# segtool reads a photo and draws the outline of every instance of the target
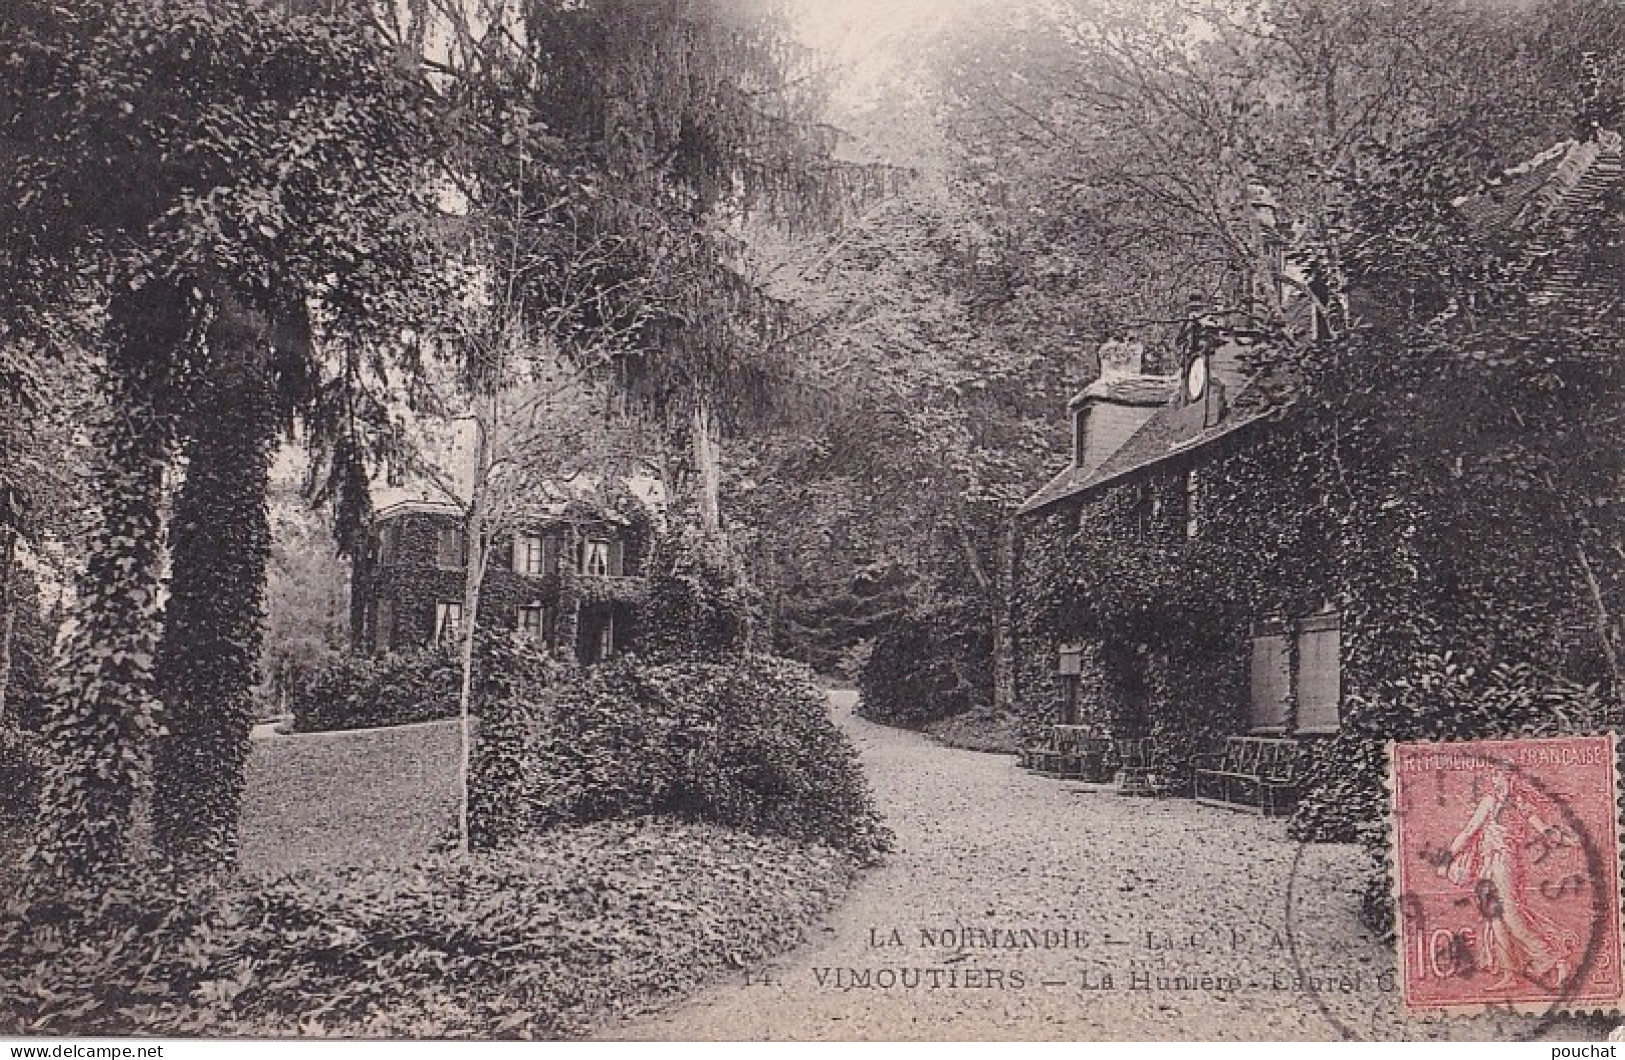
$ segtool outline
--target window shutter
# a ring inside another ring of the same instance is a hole
[[[555,574],[557,567],[559,540],[553,536],[548,536],[543,539],[543,557],[542,562],[543,566],[542,573],[546,575]]]
[[[1290,673],[1287,636],[1280,626],[1260,626],[1252,640],[1249,720],[1252,730],[1282,730],[1286,727]]]
[[[1082,648],[1070,647],[1061,647],[1058,653],[1058,673],[1064,676],[1079,676],[1082,671]]]
[[[1297,637],[1298,659],[1297,677],[1298,708],[1297,731],[1307,733],[1334,733],[1339,729],[1340,683],[1340,623],[1336,613],[1306,618],[1299,623]]]
[[[624,563],[624,542],[614,539],[609,546],[608,573],[614,577],[623,577]]]
[[[528,560],[528,550],[526,536],[515,532],[512,539],[512,558],[511,569],[515,574],[526,574],[526,564]]]

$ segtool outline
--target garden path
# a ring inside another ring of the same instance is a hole
[[[846,901],[801,946],[765,967],[738,974],[664,1013],[604,1029],[605,1038],[678,1040],[1071,1039],[1279,1039],[1507,1037],[1535,1030],[1569,1037],[1599,1033],[1570,1023],[1541,1028],[1528,1018],[1426,1024],[1401,1020],[1391,984],[1395,955],[1359,925],[1355,878],[1360,852],[1349,846],[1301,846],[1285,838],[1285,823],[1169,799],[1147,800],[1093,792],[1019,771],[1010,757],[949,749],[919,735],[869,723],[852,715],[852,694],[834,693],[831,708],[858,747],[882,810],[897,833],[897,851],[860,880]],[[985,945],[959,951],[945,934],[968,927],[1018,933],[972,939]],[[989,948],[985,943],[1038,941],[1037,948]],[[1043,948],[1063,936],[1072,946]]]

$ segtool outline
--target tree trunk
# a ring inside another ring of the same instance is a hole
[[[1001,711],[1013,713],[1016,705],[1014,648],[1012,604],[1014,573],[1014,523],[1007,525],[1000,539],[998,593],[995,608],[993,649],[994,653],[994,704]]]
[[[106,403],[96,428],[97,463],[90,482],[99,508],[85,541],[86,562],[77,580],[77,625],[53,677],[42,744],[47,763],[41,794],[38,835],[30,859],[36,885],[87,882],[117,870],[130,853],[136,808],[146,783],[151,741],[158,729],[153,669],[160,618],[162,501],[173,432],[166,400],[173,383],[171,372],[187,339],[189,327],[187,300],[177,286],[151,282],[139,290],[120,293],[109,306]]]
[[[269,335],[263,319],[227,297],[207,331],[210,361],[193,414],[186,449],[186,477],[175,503],[170,532],[172,570],[167,620],[160,648],[158,671],[167,734],[156,742],[153,766],[153,827],[157,848],[178,868],[200,875],[231,869],[236,863],[239,819],[253,715],[253,698],[263,634],[265,589],[270,546],[267,494],[272,453],[278,429],[268,371]]]
[[[459,740],[458,786],[458,853],[466,856],[471,850],[470,791],[473,754],[472,699],[478,612],[489,551],[488,496],[492,462],[491,439],[497,427],[500,396],[490,396],[488,418],[476,421],[476,448],[467,513],[465,572],[463,602],[463,622],[460,635]]]
[[[4,542],[0,549],[0,726],[5,723],[8,701],[7,697],[12,669],[12,649],[15,632],[14,580],[17,537],[16,531],[10,526],[0,527],[0,541]]]
[[[691,453],[696,473],[701,528],[708,538],[721,537],[720,498],[720,455],[715,423],[707,402],[702,398],[696,402],[691,419]]]

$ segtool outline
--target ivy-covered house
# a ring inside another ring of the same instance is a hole
[[[1112,738],[1154,737],[1165,750],[1184,760],[1229,734],[1324,736],[1336,732],[1341,720],[1339,618],[1336,596],[1324,570],[1282,562],[1315,527],[1303,499],[1274,487],[1293,444],[1273,418],[1255,368],[1272,353],[1265,338],[1220,313],[1194,316],[1178,340],[1181,368],[1176,374],[1146,373],[1140,344],[1114,341],[1101,348],[1101,376],[1069,402],[1074,434],[1071,465],[1024,503],[1016,517],[1014,604],[1017,701],[1030,724],[1071,723]]]
[[[536,507],[499,539],[490,557],[481,592],[481,626],[527,633],[554,647],[571,647],[584,665],[603,660],[635,646],[651,530],[649,519],[624,516],[582,499],[569,498]],[[380,653],[452,639],[461,627],[467,554],[465,521],[461,508],[450,501],[405,498],[378,508],[352,568],[352,644],[361,653]]]
[[[1331,311],[1359,324],[1331,338],[1332,322],[1301,308],[1296,330],[1255,331],[1244,314],[1194,313],[1172,346],[1172,373],[1148,372],[1138,343],[1110,342],[1101,349],[1099,377],[1070,401],[1074,445],[1069,465],[1022,505],[1015,517],[1011,608],[1016,707],[1034,734],[1063,722],[1109,738],[1152,736],[1177,777],[1189,778],[1192,759],[1230,735],[1290,736],[1309,749],[1308,816],[1359,802],[1362,808],[1310,833],[1348,837],[1344,824],[1374,811],[1384,739],[1476,734],[1503,724],[1478,696],[1449,697],[1443,687],[1417,692],[1419,672],[1471,687],[1467,667],[1529,666],[1541,673],[1504,698],[1527,731],[1580,723],[1547,694],[1551,682],[1606,680],[1614,586],[1585,553],[1616,546],[1596,524],[1609,500],[1607,454],[1582,453],[1599,488],[1573,491],[1579,519],[1567,519],[1547,467],[1567,475],[1559,433],[1576,423],[1604,423],[1619,371],[1610,341],[1621,305],[1617,247],[1625,218],[1625,150],[1619,135],[1597,127],[1507,172],[1488,188],[1447,203],[1442,225],[1469,261],[1497,260],[1468,296],[1425,291],[1426,269],[1385,289],[1354,274]]]

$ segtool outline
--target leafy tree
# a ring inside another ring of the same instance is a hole
[[[383,355],[364,336],[404,318],[401,292],[427,280],[412,219],[427,212],[422,166],[432,153],[423,88],[353,13],[291,14],[270,3],[223,10],[190,0],[158,4],[10,5],[1,18],[13,44],[0,116],[8,184],[6,270],[43,304],[84,292],[107,305],[109,414],[99,442],[103,464],[95,481],[102,526],[89,545],[79,633],[70,646],[53,712],[52,739],[64,760],[51,773],[37,858],[42,868],[74,878],[120,861],[150,747],[160,730],[153,697],[162,487],[174,442],[189,439],[195,478],[176,523],[182,541],[246,546],[240,582],[221,592],[203,562],[178,564],[172,591],[179,602],[170,656],[211,628],[237,638],[229,652],[168,662],[166,761],[215,763],[204,774],[162,769],[158,836],[177,860],[229,864],[241,750],[215,758],[225,742],[246,740],[242,703],[253,684],[254,640],[264,582],[263,461],[283,413],[251,414],[250,434],[225,453],[206,452],[196,439],[221,437],[218,417],[243,415],[222,392],[258,397],[276,391],[336,437],[340,471],[358,470],[364,419],[353,387],[334,398],[312,363],[318,333],[345,363],[338,378],[350,382]],[[258,321],[232,326],[262,337],[228,350],[213,322],[245,315]],[[204,790],[196,805],[197,842],[163,821]]]

